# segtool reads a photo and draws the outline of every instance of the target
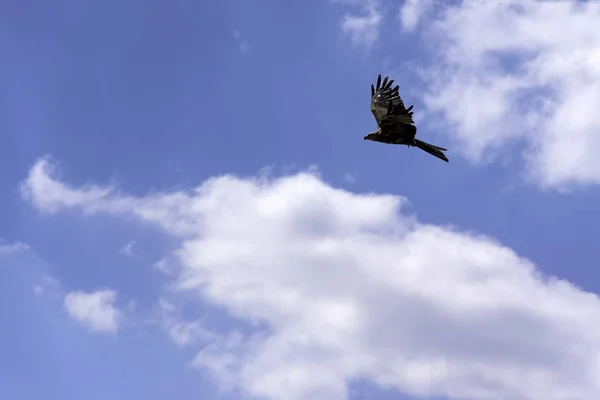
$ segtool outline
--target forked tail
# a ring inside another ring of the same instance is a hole
[[[448,158],[446,156],[443,152],[448,150],[447,149],[440,147],[415,139],[416,146],[422,150],[428,152],[428,153],[437,157],[447,162],[449,162]]]

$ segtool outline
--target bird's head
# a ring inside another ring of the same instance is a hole
[[[372,132],[368,134],[364,137],[364,140],[368,140],[377,141],[379,137],[380,133],[380,130],[376,130],[378,131]]]

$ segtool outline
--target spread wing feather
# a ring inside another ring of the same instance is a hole
[[[413,112],[411,111],[413,107],[412,105],[407,109],[405,108],[403,103],[401,103],[394,105],[393,101],[389,100],[386,112],[379,122],[379,126],[386,126],[406,124],[410,125],[414,125],[413,117],[412,119]]]
[[[391,87],[395,80],[388,80],[388,76],[382,80],[381,75],[378,75],[376,86],[371,85],[371,92],[372,96],[371,103],[371,110],[379,126],[384,118],[392,118],[399,123],[415,124],[412,117],[412,104],[407,110],[399,94],[399,86]]]

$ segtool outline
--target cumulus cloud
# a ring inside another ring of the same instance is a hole
[[[268,399],[310,400],[341,400],[348,397],[347,383],[358,378],[415,395],[439,395],[457,399],[590,400],[600,397],[600,299],[558,278],[543,276],[530,261],[492,239],[444,227],[424,224],[402,211],[407,199],[387,194],[358,194],[331,187],[314,174],[302,173],[282,177],[243,179],[228,175],[210,179],[192,191],[156,194],[144,197],[110,194],[97,186],[74,188],[53,178],[45,160],[36,163],[23,187],[33,204],[44,209],[50,194],[54,212],[74,206],[85,212],[135,216],[180,239],[177,286],[222,309],[254,329],[215,333],[194,359],[193,364],[210,372],[225,387],[239,388],[250,395]],[[194,328],[185,325],[173,335],[181,345],[193,344]],[[42,189],[51,184],[55,190],[49,193]],[[107,195],[93,195],[98,189]]]
[[[74,291],[67,294],[64,300],[64,305],[70,316],[79,322],[85,325],[94,332],[115,333],[119,327],[120,311],[116,308],[114,304],[116,300],[116,292],[112,290],[106,289],[93,292]]]
[[[520,146],[519,152],[526,166],[526,176],[541,187],[565,190],[576,186],[600,183],[600,160],[596,155],[600,150],[600,57],[600,1],[462,0],[453,4],[447,3],[425,24],[424,34],[434,51],[437,63],[425,73],[430,88],[425,100],[428,110],[440,114],[452,129],[453,135],[467,157],[478,162],[497,156],[500,151]],[[412,0],[405,7],[405,23],[412,27],[412,5],[422,3]]]

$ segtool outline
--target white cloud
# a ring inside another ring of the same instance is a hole
[[[38,296],[41,296],[45,294],[45,290],[42,286],[38,285],[34,285],[34,294]]]
[[[60,287],[60,281],[51,275],[45,274],[42,276],[42,283],[44,286],[57,288]]]
[[[116,291],[106,289],[89,293],[81,291],[74,291],[69,293],[65,296],[64,303],[65,308],[72,318],[85,325],[91,330],[95,332],[115,333],[119,329],[120,311],[115,307],[116,295]]]
[[[301,173],[281,178],[240,179],[229,175],[210,180],[189,193],[179,192],[140,197],[120,195],[91,196],[87,188],[73,189],[44,173],[52,170],[42,161],[34,166],[24,187],[34,205],[49,204],[37,182],[52,182],[54,211],[73,206],[87,212],[123,213],[154,223],[181,239],[179,285],[244,321],[267,327],[255,334],[221,333],[195,357],[194,364],[211,372],[224,387],[238,387],[251,395],[269,399],[308,400],[341,400],[348,396],[347,382],[354,379],[364,379],[414,395],[444,395],[454,399],[593,400],[600,396],[600,299],[564,281],[542,276],[532,263],[491,239],[447,228],[420,223],[402,212],[403,198],[389,195],[357,194],[330,187],[313,174]],[[184,345],[193,343],[194,332],[185,327],[174,332],[173,339]]]
[[[369,47],[377,40],[379,32],[379,28],[382,18],[382,14],[380,8],[380,4],[378,0],[333,0],[333,1],[347,5],[359,10],[358,13],[346,13],[342,23],[342,31],[350,36],[353,43],[363,45]]]
[[[62,298],[62,289],[60,281],[52,276],[48,274],[43,274],[40,279],[38,279],[36,284],[34,284],[34,293],[38,296],[50,295],[53,298]]]
[[[133,247],[135,246],[135,240],[132,240],[120,249],[120,253],[132,258],[134,257]]]
[[[245,37],[241,35],[240,31],[234,30],[232,34],[238,46],[238,48],[241,54],[243,54],[248,55],[252,53],[252,49],[249,43]]]
[[[349,173],[345,173],[343,176],[345,182],[350,185],[354,185],[355,184],[357,180],[355,176]]]
[[[202,323],[203,319],[195,321],[188,321],[183,318],[178,311],[178,307],[173,304],[166,299],[160,298],[158,304],[160,321],[164,329],[168,332],[169,336],[174,343],[182,347],[201,342],[205,342],[217,339],[218,335],[204,327]]]
[[[96,186],[92,186],[86,187],[84,191],[68,190],[58,182],[48,178],[48,174],[53,172],[55,168],[55,164],[51,163],[49,159],[45,159],[44,162],[37,163],[30,172],[27,184],[22,184],[20,188],[22,196],[26,199],[35,198],[37,208],[45,212],[54,212],[59,208],[68,205],[73,206],[84,203],[89,203],[91,204],[104,198],[110,194],[112,190],[109,188],[100,188]],[[43,192],[43,196],[37,196],[36,193],[29,193],[33,186],[37,191]]]
[[[455,149],[462,149],[471,160],[483,161],[512,145],[520,144],[528,178],[545,188],[569,189],[576,185],[600,184],[600,159],[596,155],[600,150],[600,71],[600,1],[463,0],[454,5],[446,4],[434,20],[427,21],[425,34],[437,54],[436,65],[427,72],[430,88],[426,103],[430,111],[442,113],[446,121],[454,127],[453,134],[457,141]]]
[[[152,266],[161,272],[166,275],[172,275],[176,272],[177,268],[177,262],[171,260],[167,258],[162,258],[152,265]]]
[[[429,9],[434,5],[432,0],[404,0],[404,2],[400,8],[400,19],[402,26],[405,31],[412,31],[416,29],[419,23],[419,22],[427,11]]]
[[[11,243],[7,243],[0,241],[0,254],[10,254],[30,250],[30,247],[26,244],[19,242]]]
[[[105,188],[94,185],[88,185],[80,189],[75,189],[51,178],[56,166],[47,159],[42,159],[33,166],[26,181],[22,183],[20,188],[22,196],[30,201],[41,211],[48,213],[53,213],[64,207],[75,207],[85,205],[83,211],[89,213],[98,212],[115,213],[132,212],[142,219],[151,222],[161,222],[170,221],[175,224],[167,228],[171,232],[180,235],[190,235],[198,231],[200,227],[197,220],[186,218],[192,205],[191,200],[186,194],[179,192],[155,198],[140,199],[112,196],[112,188]]]

